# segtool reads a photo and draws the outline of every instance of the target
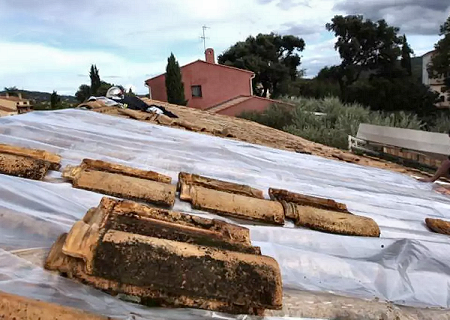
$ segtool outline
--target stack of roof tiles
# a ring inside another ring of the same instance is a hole
[[[265,198],[263,191],[248,186],[183,172],[179,173],[177,185],[172,184],[172,178],[159,173],[91,159],[84,159],[79,166],[66,166],[62,175],[75,187],[129,200],[121,200],[104,197],[98,207],[90,209],[81,221],[76,222],[68,234],[62,234],[54,244],[46,260],[45,267],[113,294],[119,293],[135,297],[141,304],[177,307],[192,307],[231,313],[262,314],[265,309],[280,309],[282,305],[282,283],[279,265],[273,258],[262,255],[259,248],[252,246],[248,229],[233,224],[146,205],[170,208],[174,205],[177,191],[181,200],[189,201],[194,208],[229,217],[282,226],[287,218],[293,220],[295,225],[319,231],[345,235],[379,237],[380,230],[376,222],[369,218],[352,214],[345,205],[330,199],[324,199],[272,188],[268,190],[270,200]],[[59,170],[61,157],[48,152],[5,145],[0,145],[0,173],[33,179],[43,179],[48,170]],[[450,234],[450,223],[427,218],[427,225],[435,232]]]
[[[88,211],[84,218],[76,223],[68,234],[62,235],[53,246],[46,262],[46,268],[60,272],[111,293],[120,293],[136,297],[141,304],[180,307],[192,307],[231,313],[262,314],[265,308],[280,309],[282,305],[282,290],[279,266],[273,258],[261,255],[258,247],[253,247],[250,242],[248,229],[219,221],[207,219],[162,209],[153,208],[133,202],[103,198],[99,206]]]

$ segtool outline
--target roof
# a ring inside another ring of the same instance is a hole
[[[294,106],[291,104],[283,101],[266,98],[257,96],[239,96],[221,103],[207,109],[206,110],[211,112],[215,112],[217,113],[242,103],[251,99],[267,101],[267,102],[292,106]]]
[[[427,52],[420,57],[423,57],[427,55],[433,54],[436,50],[434,49],[432,50]]]
[[[206,109],[207,111],[214,112],[218,112],[227,109],[232,106],[239,104],[250,99],[252,97],[250,96],[238,96],[234,98],[221,103],[212,107]]]
[[[8,112],[14,112],[18,111],[16,109],[12,109],[5,106],[0,105],[0,110]]]
[[[210,63],[199,59],[199,60],[194,61],[185,65],[179,68],[182,69],[183,69],[197,63],[202,63],[206,64],[210,66],[215,66],[229,69],[254,75],[254,72],[247,70],[229,66],[223,65],[222,64]],[[165,75],[167,73],[164,73],[146,80],[145,82],[147,82],[155,79]]]
[[[430,232],[422,221],[428,216],[450,219],[450,199],[433,191],[431,187],[420,184],[409,177],[391,172],[282,150],[288,143],[309,144],[318,148],[331,149],[288,134],[247,121],[187,108],[165,104],[185,122],[191,113],[191,121],[204,121],[206,125],[217,125],[217,129],[226,128],[236,137],[241,130],[248,142],[238,141],[157,125],[153,123],[109,116],[88,111],[72,110],[37,112],[7,119],[0,119],[0,140],[16,145],[56,152],[62,156],[64,164],[78,164],[82,159],[91,157],[147,170],[153,170],[171,176],[175,184],[179,171],[185,171],[260,188],[284,188],[294,192],[330,198],[348,204],[349,210],[358,215],[370,217],[380,224],[381,238],[368,238],[330,234],[297,227],[292,224],[281,227],[260,225],[240,220],[230,220],[251,229],[251,240],[261,247],[263,254],[273,257],[280,264],[282,281],[289,284],[285,291],[287,299],[306,285],[322,293],[334,292],[342,295],[392,301],[404,305],[448,307],[447,288],[450,277],[444,266],[450,265],[450,256],[446,253],[450,245],[450,238]],[[1,287],[44,300],[54,301],[54,292],[59,289],[58,302],[75,307],[87,308],[83,300],[96,300],[87,310],[119,318],[131,317],[130,313],[138,313],[141,318],[170,317],[174,309],[148,309],[115,298],[96,290],[91,290],[83,284],[55,275],[48,277],[38,265],[28,268],[28,263],[17,255],[29,248],[49,247],[61,233],[66,232],[89,208],[97,206],[102,194],[68,187],[62,179],[49,179],[45,181],[27,180],[0,174],[0,193],[2,214],[0,226],[0,244],[23,250],[1,251],[0,262],[3,267],[0,276],[7,277],[9,285]],[[258,135],[266,133],[280,149],[262,147],[251,139],[252,130],[259,130]],[[189,312],[175,313],[175,317],[186,320],[210,317],[210,312],[197,311],[193,314]],[[267,315],[274,317],[295,317],[290,305],[284,302],[284,309]],[[201,213],[178,200],[173,210],[197,215]],[[230,221],[226,218],[202,213],[203,216]],[[312,309],[301,314],[314,319]],[[27,189],[27,197],[13,196]],[[29,290],[43,286],[49,290]],[[36,228],[37,221],[46,228]],[[283,135],[285,141],[274,141]],[[10,226],[8,233],[2,231]]]

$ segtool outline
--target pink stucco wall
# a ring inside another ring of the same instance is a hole
[[[243,111],[254,111],[261,112],[268,108],[271,104],[275,103],[275,101],[254,96],[238,104],[229,107],[229,108],[216,112],[219,114],[231,116],[236,116],[240,115]]]
[[[150,98],[155,100],[168,102],[167,101],[167,96],[165,84],[165,75],[162,75],[157,77],[146,81],[147,86],[149,86]]]
[[[182,78],[185,89],[185,96],[188,101],[187,106],[200,109],[207,109],[238,96],[248,96],[252,94],[252,89],[251,85],[252,73],[247,71],[198,60],[181,68]],[[151,94],[153,99],[163,101],[167,101],[165,82],[165,74],[161,76],[147,80],[146,83],[151,89]],[[202,86],[202,97],[192,97],[191,86]]]

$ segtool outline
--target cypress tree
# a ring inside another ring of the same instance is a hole
[[[99,71],[96,66],[97,65],[91,65],[90,73],[91,85],[91,93],[92,95],[96,95],[99,88],[100,88],[101,84],[100,76],[99,75]]]
[[[61,99],[57,93],[56,91],[53,91],[52,95],[51,93],[50,101],[51,109],[56,109],[60,106],[61,100]]]
[[[168,60],[166,71],[166,75],[165,80],[167,97],[169,103],[180,105],[186,105],[187,102],[185,98],[184,89],[184,85],[182,79],[180,67],[172,52]]]
[[[401,67],[405,69],[409,76],[413,75],[412,74],[411,56],[410,56],[413,52],[408,43],[405,35],[403,35],[402,44],[403,42],[402,48],[402,52]]]

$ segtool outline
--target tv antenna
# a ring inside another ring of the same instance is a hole
[[[203,41],[204,47],[205,52],[206,50],[206,40],[210,38],[206,37],[206,32],[205,34],[206,29],[210,29],[210,28],[204,25],[203,27],[202,25],[202,36],[200,37]]]

